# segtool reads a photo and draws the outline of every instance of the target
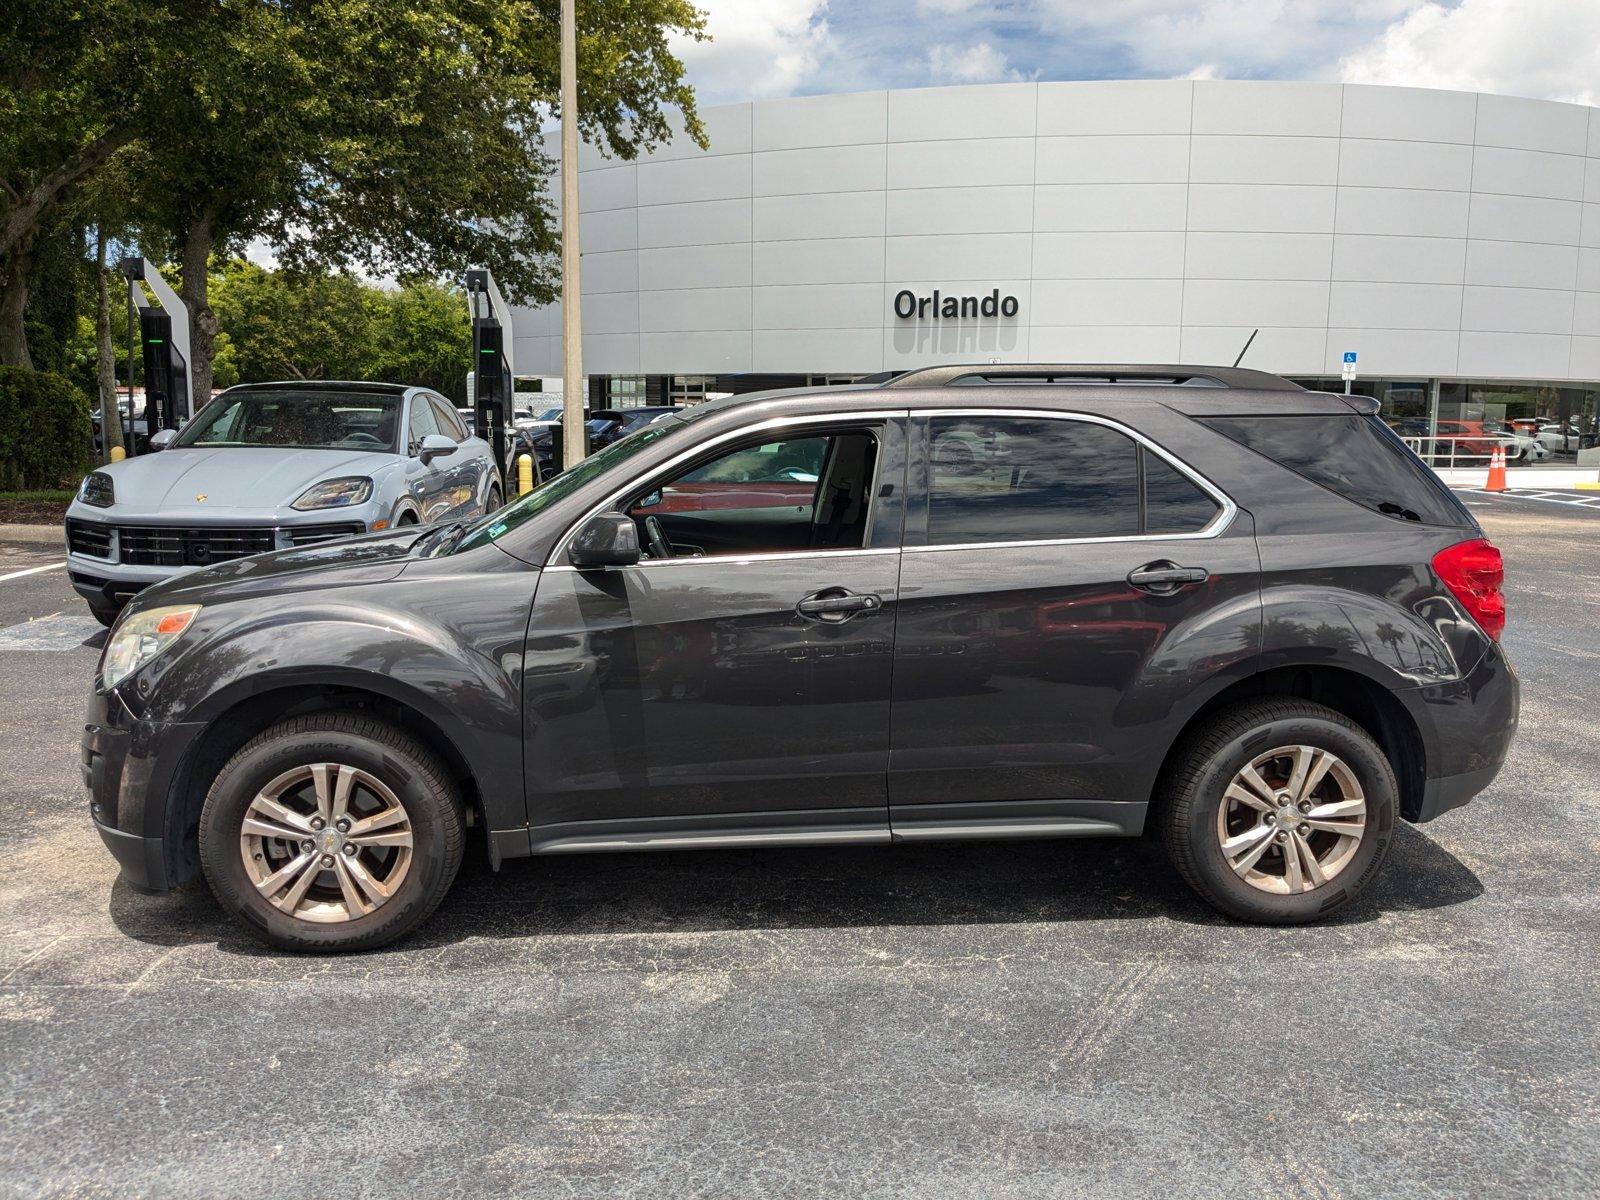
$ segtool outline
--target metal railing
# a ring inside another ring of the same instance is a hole
[[[1481,434],[1404,436],[1402,440],[1428,465],[1436,468],[1487,467],[1495,447],[1504,448],[1508,462],[1517,458],[1521,452],[1519,440],[1506,434],[1486,433]]]

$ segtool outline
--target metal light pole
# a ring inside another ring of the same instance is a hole
[[[575,13],[575,0],[560,0],[561,150],[562,211],[561,215],[563,350],[563,469],[570,469],[586,455],[586,434],[583,422],[584,401],[581,329],[580,249],[579,245],[578,114]]]

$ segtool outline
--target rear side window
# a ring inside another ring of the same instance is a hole
[[[1200,418],[1201,423],[1316,483],[1363,506],[1396,519],[1437,525],[1473,527],[1473,519],[1447,487],[1375,416],[1333,414],[1309,416],[1263,416]]]
[[[931,418],[928,423],[928,544],[939,545],[1102,538],[1197,532],[1205,527],[1219,511],[1215,501],[1179,471],[1120,431],[1083,420],[1015,418]]]

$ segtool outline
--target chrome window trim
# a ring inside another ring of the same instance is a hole
[[[717,435],[634,477],[625,485],[612,492],[599,504],[587,511],[564,531],[547,560],[545,570],[579,570],[565,561],[568,544],[578,528],[599,513],[610,511],[617,502],[631,492],[650,483],[694,458],[727,442],[769,430],[799,425],[880,421],[907,416],[906,408],[858,412],[817,414],[771,418]],[[861,548],[844,550],[776,552],[746,556],[724,555],[654,561],[658,564],[703,562],[712,559],[731,563],[778,558],[787,559],[802,555],[833,555],[899,552],[898,548]],[[641,559],[639,566],[651,560]]]
[[[906,553],[923,553],[958,550],[1036,547],[1134,542],[1197,540],[1218,537],[1231,525],[1239,509],[1227,494],[1199,472],[1139,431],[1119,422],[1096,414],[1056,410],[1006,407],[946,408],[911,408],[909,415],[914,418],[950,417],[963,418],[1015,418],[1077,421],[1107,427],[1125,435],[1159,457],[1195,484],[1219,505],[1218,513],[1200,530],[1174,534],[1113,535],[1094,537],[933,544],[904,547]]]
[[[573,565],[563,563],[547,566],[545,570],[551,572],[631,571],[637,569],[653,569],[712,564],[735,566],[771,561],[791,561],[805,559],[898,555],[902,553],[902,547],[872,547],[847,549],[782,551],[743,555],[705,555],[666,559],[642,559],[637,563],[624,567],[579,568]]]

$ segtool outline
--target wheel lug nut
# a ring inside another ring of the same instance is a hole
[[[351,843],[347,843],[343,848],[343,852],[348,856],[354,856],[357,852],[357,848],[355,844]]]
[[[336,822],[335,826],[338,831],[342,833],[347,833],[352,825],[347,818],[341,818]]]
[[[1288,834],[1281,830],[1275,835],[1275,839],[1279,842],[1286,842],[1288,838]]]
[[[315,849],[315,843],[312,839],[307,839],[301,843],[301,848],[308,853]]]
[[[1312,805],[1309,800],[1302,800],[1298,806],[1300,813],[1308,813],[1311,811]]]
[[[331,867],[334,861],[333,857],[329,855],[324,855],[321,860],[321,865],[324,867]]]
[[[325,821],[319,817],[312,819],[310,823],[313,830],[319,830],[319,831],[325,827]]]
[[[1307,835],[1310,831],[1309,825],[1303,823],[1298,826],[1297,832],[1302,835]]]

